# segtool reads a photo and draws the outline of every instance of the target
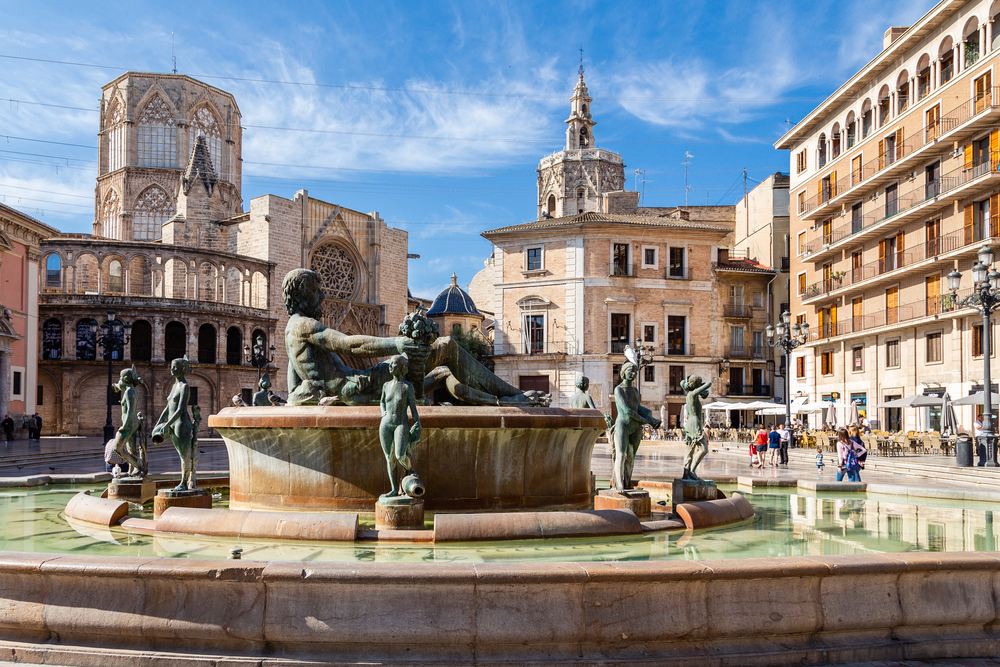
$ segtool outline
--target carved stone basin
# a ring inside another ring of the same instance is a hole
[[[600,411],[587,409],[431,406],[419,408],[423,436],[410,452],[414,467],[426,487],[426,509],[442,510],[542,508],[585,508],[591,501],[590,461],[594,444],[606,426]],[[230,506],[235,509],[372,511],[379,495],[390,490],[385,460],[378,438],[379,406],[227,407],[207,422],[224,437],[230,460]]]

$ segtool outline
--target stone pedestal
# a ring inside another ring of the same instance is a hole
[[[108,498],[114,500],[122,500],[138,504],[142,504],[156,495],[156,482],[151,480],[124,478],[120,478],[111,482],[108,487]]]
[[[424,500],[403,496],[390,498],[380,497],[375,506],[376,521],[375,526],[376,530],[424,530]]]
[[[714,500],[719,496],[714,480],[702,479],[688,479],[678,478],[673,480],[671,498],[671,510],[676,514],[676,505],[684,503]]]
[[[159,490],[154,499],[154,519],[158,519],[165,510],[171,507],[178,507],[208,509],[212,509],[212,498],[211,493],[208,489],[178,490]]]
[[[628,490],[621,493],[617,492],[613,489],[601,489],[594,498],[594,510],[613,509],[629,509],[641,520],[649,519],[651,515],[651,501],[648,491],[637,489]]]

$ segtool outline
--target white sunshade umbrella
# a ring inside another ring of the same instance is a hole
[[[716,411],[728,411],[734,409],[739,409],[734,404],[728,403],[721,401],[716,401],[702,406],[703,410]]]
[[[886,402],[877,405],[876,408],[898,408],[911,407],[915,408],[922,407],[939,407],[941,404],[941,397],[922,394],[915,395]]]
[[[977,393],[964,397],[952,401],[952,405],[984,405],[985,396],[984,392],[977,392]],[[991,405],[995,407],[1000,407],[1000,394],[995,393],[991,393]],[[935,405],[939,404],[940,400],[939,398],[937,403]]]

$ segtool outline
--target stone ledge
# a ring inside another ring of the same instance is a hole
[[[65,507],[65,515],[74,519],[107,527],[117,525],[124,519],[128,517],[128,505],[127,501],[112,500],[104,498],[91,496],[89,491],[82,491],[73,496]]]
[[[216,537],[237,537],[243,539],[272,539],[355,542],[358,531],[358,514],[289,512],[201,509],[178,507],[171,507],[163,512],[156,522],[155,533],[198,535]]]
[[[740,494],[734,493],[730,498],[726,498],[700,502],[677,504],[676,512],[688,529],[697,529],[713,527],[734,523],[752,518],[754,514],[754,510],[748,501]]]
[[[434,542],[497,540],[539,539],[547,538],[642,534],[643,529],[636,515],[629,510],[617,509],[570,512],[532,512],[465,514],[436,514],[434,524]]]

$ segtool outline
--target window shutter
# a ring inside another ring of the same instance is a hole
[[[830,182],[830,197],[831,199],[837,195],[837,171],[832,171],[829,176]]]
[[[884,271],[885,261],[885,256],[886,244],[884,239],[879,242],[879,269],[880,273]]]
[[[838,335],[838,332],[836,331],[837,321],[837,308],[836,304],[831,306],[830,311],[831,328],[833,328],[832,335]]]
[[[901,255],[904,251],[904,232],[899,232],[896,237],[896,250],[898,255]]]
[[[862,155],[859,155],[852,159],[852,172],[853,184],[859,183],[862,179]]]
[[[901,128],[896,131],[895,144],[896,158],[897,160],[902,158],[904,154],[904,142],[903,129]]]
[[[973,147],[972,143],[970,143],[965,145],[964,150],[964,168],[968,170],[972,169],[973,165]]]
[[[885,165],[884,140],[880,139],[878,143],[878,166],[879,170],[883,169]]]
[[[1000,214],[1000,193],[996,193],[990,196],[990,208],[989,235],[992,237],[1000,236]]]
[[[994,130],[990,132],[989,147],[990,153],[989,158],[991,171],[996,171],[998,167],[998,153],[1000,153],[1000,131]],[[992,208],[990,213],[993,213]]]
[[[973,225],[974,213],[973,206],[970,204],[965,206],[964,211],[964,244],[967,245],[973,243]]]

